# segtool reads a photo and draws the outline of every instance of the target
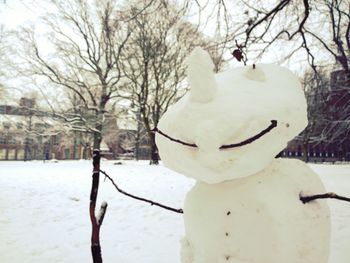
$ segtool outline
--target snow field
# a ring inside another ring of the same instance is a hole
[[[0,253],[2,263],[36,263],[91,262],[90,249],[90,234],[91,228],[88,212],[92,168],[90,161],[65,161],[54,163],[34,162],[0,162]],[[101,232],[102,253],[104,262],[141,263],[180,263],[180,240],[184,234],[183,220],[181,215],[128,198],[116,192],[110,183],[101,177],[101,183],[98,206],[105,199],[109,204]],[[115,165],[110,161],[103,161],[101,169],[112,175],[121,188],[131,193],[158,201],[176,208],[182,208],[184,197],[195,182],[169,170],[162,166],[150,166],[145,162],[127,162],[123,165]],[[329,203],[332,214],[332,242],[330,263],[348,263],[350,258],[350,203],[330,199]],[[312,165],[311,167],[320,175],[328,190],[336,192],[341,195],[350,196],[350,165]]]

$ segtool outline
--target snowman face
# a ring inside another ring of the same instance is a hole
[[[264,169],[286,145],[288,141],[301,132],[307,123],[305,98],[299,83],[295,76],[286,69],[273,65],[257,65],[256,68],[245,67],[227,71],[216,75],[212,74],[209,56],[202,50],[195,50],[189,59],[188,76],[192,91],[176,103],[163,115],[158,126],[159,131],[156,136],[156,141],[162,161],[170,168],[185,175],[207,183],[218,183],[223,181],[252,175]]]

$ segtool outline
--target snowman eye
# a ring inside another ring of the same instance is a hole
[[[270,132],[273,128],[277,127],[277,120],[271,120],[271,124],[266,128],[257,134],[241,142],[227,145],[223,145],[219,148],[220,150],[225,149],[229,149],[238,147],[246,145],[251,143],[265,135],[266,133]],[[168,139],[174,142],[179,143],[183,145],[195,148],[198,148],[197,144],[184,142],[178,139],[175,139],[164,133],[156,127],[152,130],[152,132],[157,133],[157,132]]]

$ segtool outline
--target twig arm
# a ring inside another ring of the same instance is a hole
[[[152,205],[154,205],[160,207],[164,209],[169,210],[174,212],[183,214],[183,209],[178,209],[164,205],[160,203],[144,198],[136,196],[126,192],[123,190],[119,188],[119,187],[111,177],[105,172],[101,170],[98,170],[108,179],[109,179],[118,192],[122,194],[137,200],[149,203]]]
[[[328,193],[312,195],[303,195],[301,192],[299,196],[300,201],[304,203],[304,204],[312,201],[318,199],[324,199],[328,198],[341,200],[344,201],[350,202],[350,198],[342,196],[340,196],[333,192],[328,192]]]

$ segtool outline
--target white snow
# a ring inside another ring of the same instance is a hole
[[[209,184],[198,182],[192,190],[187,194],[184,207],[184,217],[186,233],[188,244],[183,249],[188,258],[183,255],[183,263],[205,263],[220,262],[255,263],[327,263],[329,252],[330,228],[329,209],[325,201],[319,201],[303,204],[299,199],[300,192],[307,194],[325,193],[325,189],[318,177],[305,163],[298,160],[282,159],[275,159],[269,167],[254,175],[217,184]]]
[[[187,70],[188,80],[191,87],[197,87],[196,89],[192,88],[190,91],[190,99],[195,102],[207,102],[211,101],[214,97],[216,92],[216,81],[214,75],[212,74],[214,67],[214,65],[211,59],[203,49],[197,47],[192,51],[190,56],[187,60],[188,65]]]
[[[215,75],[211,69],[208,56],[206,52],[195,49],[188,59],[188,79],[192,86],[189,93],[167,110],[159,121],[158,128],[163,132],[174,139],[191,144],[196,144],[198,148],[189,147],[169,141],[169,139],[159,134],[155,136],[160,155],[166,166],[180,173],[192,178],[209,183],[218,183],[223,181],[247,176],[257,173],[269,165],[271,161],[280,151],[286,147],[287,143],[305,128],[307,124],[306,101],[299,80],[288,70],[273,64],[257,64],[254,69],[250,66],[231,69]],[[252,137],[269,127],[272,120],[277,120],[277,127],[254,142],[239,148],[220,150],[220,146],[239,143]]]
[[[274,65],[266,65],[262,64],[231,69],[215,75],[209,54],[200,48],[195,48],[187,60],[190,93],[172,106],[162,117],[159,122],[156,140],[161,158],[166,166],[198,181],[187,195],[184,204],[184,219],[186,236],[182,243],[182,263],[211,263],[215,262],[256,263],[327,263],[329,254],[330,232],[330,213],[326,200],[318,200],[310,204],[303,205],[299,199],[299,193],[314,194],[326,192],[319,177],[302,161],[274,159],[276,155],[283,150],[289,141],[300,133],[307,126],[307,107],[305,97],[298,78],[287,69]],[[228,211],[232,211],[232,215],[226,215]]]
[[[32,162],[0,162],[0,263],[20,263],[91,262],[90,249],[90,236],[91,226],[88,212],[92,170],[92,164],[87,161],[70,161],[54,163]],[[126,197],[115,191],[110,182],[104,182],[102,176],[97,208],[99,208],[103,200],[108,201],[108,206],[101,230],[102,253],[105,262],[142,263],[150,263],[179,262],[180,245],[179,240],[183,233],[183,222],[182,215],[158,208]],[[113,165],[113,162],[102,162],[101,168],[111,174],[121,188],[139,196],[158,200],[170,206],[182,208],[184,196],[191,186],[189,180],[174,174],[162,166],[156,167],[150,166],[145,162],[129,162],[125,165]]]
[[[57,163],[27,162],[0,162],[0,254],[2,263],[48,263],[91,262],[90,249],[90,224],[88,212],[92,165],[89,161],[61,161]],[[180,263],[180,240],[184,234],[182,215],[174,213],[130,199],[121,195],[114,190],[109,182],[101,180],[101,185],[98,208],[104,199],[108,202],[107,212],[101,230],[102,251],[104,262],[141,263]],[[102,163],[102,169],[110,173],[124,190],[165,203],[177,208],[182,207],[184,196],[193,185],[192,181],[161,166],[150,166],[145,162],[125,162],[125,165],[114,165],[110,160]],[[348,263],[350,256],[349,242],[350,238],[350,203],[334,200],[328,200],[332,218],[332,235],[330,263]],[[319,173],[328,191],[333,191],[345,196],[350,196],[350,165],[312,165],[313,170]]]

